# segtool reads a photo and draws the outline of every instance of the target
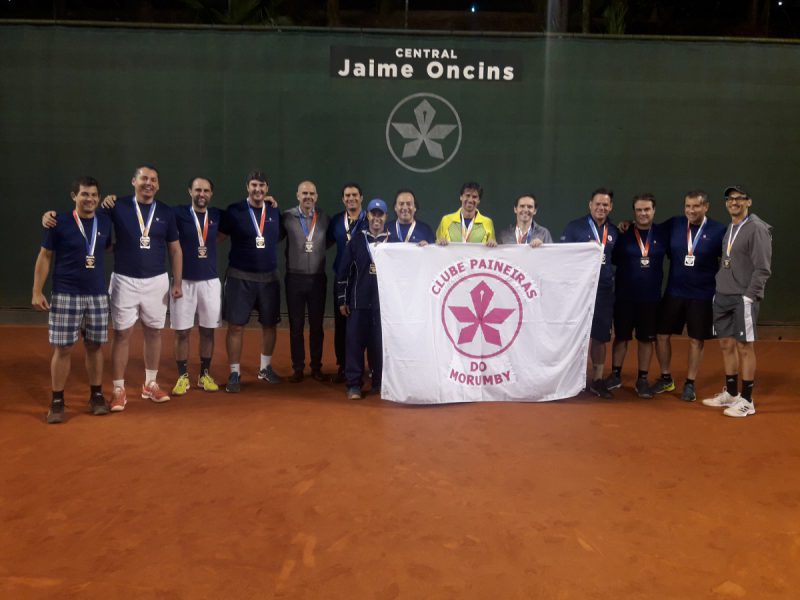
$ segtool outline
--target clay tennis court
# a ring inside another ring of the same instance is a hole
[[[641,401],[628,389],[609,402],[586,396],[545,404],[479,404],[417,407],[399,406],[372,396],[359,402],[346,402],[343,387],[312,382],[271,386],[255,381],[256,331],[247,331],[242,394],[192,392],[161,406],[135,398],[121,414],[95,418],[87,413],[83,353],[78,349],[66,393],[67,423],[52,427],[43,422],[49,401],[49,349],[45,327],[0,327],[5,389],[0,400],[0,595],[4,598],[337,598],[614,599],[797,598],[800,587],[800,431],[798,341],[759,341],[755,417],[727,419],[717,410],[680,401],[677,393]],[[708,345],[697,393],[703,398],[721,389],[721,359],[715,342]],[[137,333],[128,370],[128,392],[142,383],[141,335]],[[175,382],[170,333],[165,335],[161,374],[162,385]],[[277,372],[290,373],[287,330],[279,330]],[[685,340],[675,343],[674,371],[677,380],[685,373]],[[219,332],[214,373],[220,381],[225,373],[223,333]],[[623,383],[630,387],[635,362],[629,352]],[[332,364],[332,335],[328,335],[325,360]],[[109,394],[108,347],[104,390]]]

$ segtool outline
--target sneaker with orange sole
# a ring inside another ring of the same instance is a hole
[[[170,396],[162,390],[155,381],[152,381],[142,386],[142,390],[141,397],[144,399],[149,399],[154,402],[159,403],[170,401]]]
[[[127,402],[126,391],[124,388],[119,387],[115,387],[112,394],[111,400],[109,406],[111,412],[120,412],[124,410]]]

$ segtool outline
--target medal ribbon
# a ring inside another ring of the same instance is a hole
[[[148,238],[155,211],[155,200],[150,205],[146,226],[145,225],[140,208],[135,196],[132,200],[134,205],[142,236]]]
[[[199,247],[204,247],[208,232],[208,210],[204,214],[204,222],[202,230],[200,226],[199,220],[196,213],[190,205],[189,210],[193,217],[195,223],[198,236]]]
[[[607,223],[604,223],[603,227],[603,231],[602,242],[597,229],[593,219],[589,216],[588,220],[591,230],[596,240],[604,249],[607,241],[608,229]]]
[[[347,240],[350,241],[351,237],[350,229],[351,230],[350,220],[347,212],[345,210],[344,219],[344,227],[346,234]],[[361,211],[357,219],[354,219],[352,227],[354,230],[364,217],[365,213],[364,211]]]
[[[266,214],[266,206],[262,204],[260,222],[257,222],[255,215],[254,208],[248,204],[249,212],[251,219],[253,225],[258,237],[263,237],[264,226]]]
[[[645,244],[642,244],[642,240],[639,231],[639,229],[635,227],[634,229],[634,233],[642,255],[644,257],[648,256],[651,237],[652,235],[652,226],[648,232]]]
[[[521,244],[525,243],[530,244],[533,231],[533,223],[528,230],[527,234],[522,233],[519,227],[516,227],[516,231],[517,243]]]
[[[465,222],[464,218],[463,213],[460,213],[461,226],[462,234],[462,239],[461,241],[465,243],[468,242],[469,235],[470,235],[473,227],[478,213],[476,212],[476,216],[472,218],[470,223],[468,227],[465,226]]]
[[[416,221],[413,221],[404,239],[401,233],[399,220],[396,224],[396,230],[397,236],[403,243],[408,242],[411,237],[416,225]]]
[[[701,236],[700,235],[707,221],[707,217],[704,217],[702,222],[695,235],[693,240],[691,233],[690,224],[687,219],[687,256],[693,256],[696,246]]]
[[[93,223],[90,243],[87,237],[83,225],[78,215],[77,210],[73,210],[73,216],[76,222],[78,228],[81,234],[84,238],[87,256],[94,256],[97,237],[97,229],[98,227],[96,214],[93,218]]]
[[[368,235],[373,237],[375,241],[374,244],[376,246],[380,243],[386,242],[388,240],[389,234],[388,232],[384,232],[376,236],[372,236],[369,232],[365,230],[362,230],[364,234],[366,242],[367,249],[370,255],[371,261],[374,265],[374,258],[370,244]]]
[[[307,241],[311,242],[313,237],[316,225],[317,219],[317,215],[316,211],[313,211],[313,215],[312,224],[310,233],[307,224],[307,217],[300,210],[300,219],[299,219]]]
[[[732,224],[728,239],[726,251],[726,257],[730,258],[730,254],[734,243],[743,225],[749,220],[749,216],[736,226],[736,231],[734,235],[734,227]]]

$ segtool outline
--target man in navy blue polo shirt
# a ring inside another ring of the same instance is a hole
[[[661,376],[653,387],[655,394],[674,390],[675,386],[671,371],[671,335],[682,333],[685,325],[689,343],[687,362],[687,374],[682,393],[682,400],[692,401],[696,400],[695,383],[703,353],[705,340],[714,338],[713,326],[712,302],[715,292],[715,279],[722,250],[722,242],[726,229],[725,225],[707,217],[709,202],[707,192],[694,190],[686,194],[684,200],[684,216],[672,217],[660,225],[669,235],[668,256],[670,260],[669,276],[665,293],[661,302],[657,341],[657,354],[661,369]]]
[[[42,243],[35,267],[32,297],[32,305],[38,310],[49,310],[49,340],[54,349],[51,365],[52,399],[46,422],[52,424],[64,421],[64,387],[70,371],[72,350],[82,330],[86,352],[86,365],[90,388],[89,406],[95,416],[109,413],[101,388],[103,365],[101,344],[107,342],[109,310],[104,267],[104,253],[111,243],[111,222],[105,214],[98,213],[99,187],[97,180],[91,177],[80,177],[73,182],[71,196],[75,204],[74,211],[56,214],[56,227],[45,229]],[[43,293],[53,255],[55,260],[51,301],[47,301]]]
[[[418,209],[418,205],[415,195],[412,190],[403,188],[397,191],[394,209],[397,217],[394,221],[389,222],[387,226],[389,233],[389,242],[402,242],[423,245],[435,243],[435,235],[430,226],[423,222],[416,220],[415,216]]]
[[[135,195],[119,198],[107,211],[114,225],[115,239],[114,252],[115,262],[110,284],[111,316],[114,332],[112,344],[112,380],[114,391],[110,405],[113,412],[122,411],[126,407],[125,372],[128,363],[130,338],[136,321],[141,321],[144,338],[145,381],[140,397],[161,403],[170,399],[168,394],[160,389],[156,381],[161,353],[161,331],[165,325],[168,296],[179,297],[182,293],[182,256],[174,214],[171,208],[155,198],[159,188],[158,170],[151,166],[143,165],[136,169],[132,182]],[[165,264],[169,252],[173,276],[171,287]]]
[[[340,263],[337,278],[337,306],[340,313],[347,319],[346,366],[347,399],[359,399],[363,396],[361,388],[363,377],[364,353],[366,349],[371,360],[372,375],[372,392],[380,391],[382,372],[382,345],[379,301],[376,268],[372,258],[372,246],[388,241],[389,234],[385,229],[388,209],[385,202],[380,199],[372,199],[367,206],[368,228],[356,232],[346,247]]]
[[[362,228],[366,227],[366,213],[362,210],[363,194],[360,185],[354,182],[347,182],[342,189],[342,200],[345,210],[336,214],[331,218],[327,233],[328,241],[336,244],[336,253],[333,266],[333,293],[335,299],[337,294],[337,279],[338,269],[347,244],[355,232]],[[334,312],[334,346],[338,371],[333,378],[334,383],[343,383],[345,378],[346,356],[345,348],[346,338],[346,319],[337,308]]]
[[[262,344],[258,379],[277,384],[282,380],[272,369],[271,360],[276,340],[276,326],[280,319],[280,284],[277,272],[277,246],[280,234],[280,211],[267,202],[268,182],[262,171],[252,171],[246,178],[247,198],[229,206],[222,217],[220,232],[231,237],[228,269],[225,277],[223,301],[223,317],[228,323],[226,343],[230,369],[226,392],[237,393],[241,388],[241,372],[240,365],[243,331],[253,309],[257,309],[262,330]]]
[[[209,372],[214,349],[215,329],[219,327],[221,315],[221,287],[217,271],[217,236],[223,211],[209,205],[213,195],[213,182],[205,177],[195,177],[189,181],[189,192],[191,204],[173,208],[183,256],[183,296],[170,300],[170,322],[175,334],[174,348],[179,377],[172,391],[172,395],[184,395],[191,386],[188,370],[189,337],[197,315],[199,330],[200,367],[197,387],[208,392],[214,392],[220,389]]]
[[[640,398],[653,398],[653,393],[647,379],[657,332],[658,312],[663,276],[663,263],[668,244],[668,239],[663,229],[653,223],[656,210],[656,202],[653,194],[646,193],[633,196],[634,225],[620,235],[613,251],[613,262],[616,267],[616,282],[614,312],[614,339],[612,353],[612,373],[606,381],[607,389],[621,388],[621,372],[628,344],[636,331],[638,362],[638,374],[634,390]]]
[[[614,300],[614,273],[612,267],[612,252],[618,236],[618,230],[611,222],[608,217],[613,208],[613,191],[606,188],[598,188],[592,192],[589,203],[589,214],[568,223],[561,237],[561,242],[595,242],[602,248],[600,272],[590,338],[590,357],[592,364],[592,379],[587,387],[588,391],[603,398],[614,397],[607,388],[603,373],[607,345],[611,338],[611,331]]]

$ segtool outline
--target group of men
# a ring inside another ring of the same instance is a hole
[[[208,177],[194,177],[189,183],[190,204],[171,208],[155,199],[159,186],[158,172],[153,166],[140,166],[132,176],[133,196],[106,196],[101,205],[99,183],[89,176],[74,181],[71,194],[76,208],[70,213],[44,213],[45,234],[35,268],[32,305],[50,312],[52,398],[47,422],[64,421],[64,389],[70,366],[71,351],[82,331],[85,340],[92,414],[124,411],[127,401],[125,378],[132,329],[137,320],[143,325],[145,375],[140,396],[161,403],[171,398],[157,383],[163,329],[169,305],[178,378],[171,395],[183,395],[193,386],[188,367],[189,334],[198,320],[200,363],[197,387],[210,392],[220,389],[211,374],[215,329],[226,320],[229,370],[225,391],[240,392],[243,329],[255,309],[262,331],[258,378],[272,384],[282,382],[271,366],[280,314],[280,285],[277,266],[278,243],[285,239],[285,290],[289,321],[292,383],[303,381],[306,364],[304,330],[308,313],[311,378],[322,382],[329,378],[322,372],[323,324],[327,294],[326,253],[335,244],[334,330],[337,371],[332,380],[346,385],[348,399],[362,398],[366,359],[373,392],[380,389],[382,372],[380,306],[373,252],[378,243],[447,244],[451,242],[498,244],[493,221],[478,210],[484,189],[476,182],[465,182],[459,193],[460,209],[443,217],[435,230],[415,218],[419,206],[412,190],[400,189],[395,196],[396,219],[389,222],[386,202],[373,198],[364,211],[362,187],[352,182],[342,186],[343,211],[330,217],[317,207],[318,193],[311,180],[298,184],[296,207],[279,212],[263,171],[249,172],[245,182],[248,197],[221,210],[210,206],[214,185]],[[618,386],[624,353],[635,329],[639,351],[639,376],[634,389],[643,397],[675,389],[670,370],[670,335],[681,332],[685,322],[690,340],[689,365],[682,398],[694,401],[694,383],[705,339],[720,336],[726,368],[726,389],[705,404],[724,407],[729,416],[753,415],[752,391],[755,368],[755,320],[769,270],[771,244],[770,227],[748,212],[751,200],[737,185],[724,192],[732,223],[728,228],[706,218],[709,198],[702,192],[690,192],[685,199],[685,215],[654,226],[655,199],[650,193],[634,197],[634,224],[622,223],[623,234],[610,222],[614,192],[602,187],[591,194],[589,214],[568,224],[560,241],[598,243],[603,249],[591,334],[589,391],[607,399]],[[515,223],[500,232],[499,243],[537,246],[554,241],[549,231],[534,220],[538,207],[534,194],[522,194],[514,204]],[[102,343],[106,342],[109,317],[112,323],[112,397],[107,404],[102,393]],[[217,242],[230,237],[228,268],[222,286],[217,272]],[[647,383],[648,367],[655,342],[663,376],[652,387]],[[107,295],[105,289],[103,251],[113,246],[114,267]],[[612,320],[615,333],[610,377],[603,379],[606,347],[611,338]],[[671,258],[666,295],[661,299],[663,257]],[[42,293],[55,254],[51,303]],[[743,378],[740,396],[737,375],[740,364]],[[173,279],[167,277],[167,254]]]

